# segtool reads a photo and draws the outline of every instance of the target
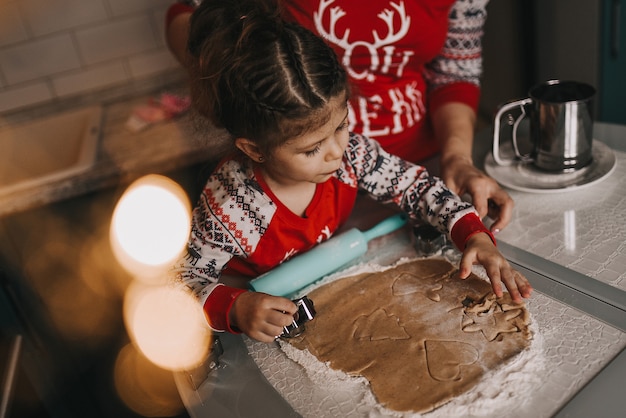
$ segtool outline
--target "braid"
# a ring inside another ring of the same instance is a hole
[[[282,20],[275,0],[212,0],[203,2],[191,17],[188,49],[195,58],[191,70],[191,89],[194,106],[218,126],[226,128],[233,136],[253,139],[263,148],[270,149],[290,138],[310,129],[327,115],[325,105],[333,98],[343,94],[347,100],[348,88],[347,77],[332,49],[319,37],[295,23],[287,23]]]
[[[290,68],[295,77],[288,77],[293,90],[302,97],[301,101],[305,104],[313,103],[317,103],[320,98],[314,94],[311,84],[304,66],[302,52],[302,46],[297,36],[292,36],[292,31],[297,31],[298,27],[293,25],[283,32],[282,41],[285,48],[285,55],[289,60],[289,64],[288,68]]]

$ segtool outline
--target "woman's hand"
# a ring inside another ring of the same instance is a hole
[[[441,168],[442,178],[446,185],[453,191],[461,196],[466,193],[471,196],[473,206],[476,208],[480,217],[483,218],[488,215],[494,222],[490,228],[492,232],[497,232],[504,228],[511,220],[514,206],[514,202],[507,192],[502,189],[496,181],[474,166],[471,161],[461,158],[449,158]]]
[[[448,188],[460,196],[466,193],[471,196],[473,205],[477,210],[481,218],[488,215],[495,221],[491,227],[491,232],[496,232],[504,228],[511,221],[514,203],[510,196],[500,187],[496,181],[474,166],[472,158],[472,152],[476,115],[473,109],[465,104],[457,102],[450,102],[439,107],[431,116],[435,134],[441,146],[440,167],[440,176]]]
[[[245,292],[238,296],[235,300],[229,314],[229,319],[232,327],[236,327],[245,334],[252,338],[262,342],[272,342],[279,335],[283,332],[283,327],[292,324],[293,320],[293,316],[297,311],[296,305],[290,300],[286,298],[273,296],[264,293],[256,292]]]
[[[477,233],[468,239],[460,264],[460,278],[463,279],[469,277],[473,264],[480,264],[484,267],[489,278],[492,284],[493,291],[498,298],[503,296],[503,291],[502,284],[504,283],[514,303],[521,303],[523,298],[529,298],[532,292],[532,287],[526,278],[520,273],[513,269],[505,258],[500,253],[486,233]]]

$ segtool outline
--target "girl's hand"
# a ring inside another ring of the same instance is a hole
[[[469,277],[473,264],[480,264],[484,267],[489,278],[492,284],[493,291],[498,298],[503,296],[502,282],[505,285],[514,303],[521,303],[523,298],[529,298],[532,292],[532,287],[528,281],[522,274],[511,268],[510,264],[500,253],[486,233],[479,233],[472,236],[467,242],[460,264],[460,278],[463,279]]]
[[[286,298],[273,296],[264,293],[256,292],[245,292],[238,296],[235,300],[229,314],[229,318],[231,325],[237,328],[250,337],[262,342],[272,342],[279,335],[283,332],[283,327],[292,324],[293,320],[293,316],[297,311],[296,305],[290,300]]]

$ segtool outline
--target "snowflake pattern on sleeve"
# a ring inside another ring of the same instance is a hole
[[[346,153],[348,162],[338,174],[343,181],[352,181],[357,183],[359,188],[367,192],[375,199],[383,203],[394,203],[414,219],[423,222],[431,224],[449,236],[455,222],[468,213],[477,213],[472,205],[463,201],[446,187],[441,179],[431,176],[424,167],[403,160],[384,151],[378,142],[363,136],[352,133]]]
[[[208,180],[193,214],[192,227],[186,255],[174,269],[178,281],[188,288],[202,301],[206,299],[216,284],[226,264],[234,257],[246,257],[253,252],[264,233],[276,209],[274,204],[255,181],[250,166],[237,160],[229,160],[217,169]]]
[[[483,27],[487,17],[486,6],[489,0],[458,0],[453,6],[449,14],[449,27],[447,40],[441,53],[432,61],[426,65],[424,75],[429,84],[431,90],[451,83],[462,82],[470,83],[479,86],[482,69],[482,43]]]

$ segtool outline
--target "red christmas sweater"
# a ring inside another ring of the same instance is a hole
[[[420,161],[438,151],[439,145],[433,136],[428,116],[434,109],[448,102],[462,102],[477,110],[479,95],[479,79],[481,72],[481,41],[483,25],[486,18],[486,0],[396,0],[374,1],[338,0],[282,0],[287,16],[320,35],[333,47],[350,76],[353,87],[353,96],[350,102],[351,130],[378,140],[387,151],[414,162]]]
[[[352,81],[353,93],[350,103],[350,130],[378,140],[386,150],[409,161],[419,162],[440,150],[431,130],[429,114],[442,105],[451,102],[465,103],[476,111],[480,95],[479,80],[482,71],[481,42],[488,0],[396,0],[374,1],[342,0],[282,0],[286,19],[294,20],[325,38],[337,53]],[[168,22],[178,13],[193,10],[188,6],[176,5],[169,10]]]
[[[384,151],[377,141],[352,133],[340,168],[328,181],[317,185],[316,193],[307,208],[305,218],[296,215],[280,202],[267,185],[260,171],[244,157],[231,157],[222,161],[208,180],[193,214],[192,230],[188,244],[187,256],[179,261],[174,269],[178,281],[195,294],[203,305],[210,327],[217,331],[233,331],[228,322],[228,313],[236,297],[245,290],[232,288],[218,283],[221,274],[245,275],[254,278],[296,255],[330,238],[349,216],[359,189],[380,202],[395,204],[416,221],[429,223],[448,235],[459,248],[463,249],[468,238],[476,232],[488,232],[473,207],[448,190],[440,179],[430,176],[423,167],[405,161]]]

